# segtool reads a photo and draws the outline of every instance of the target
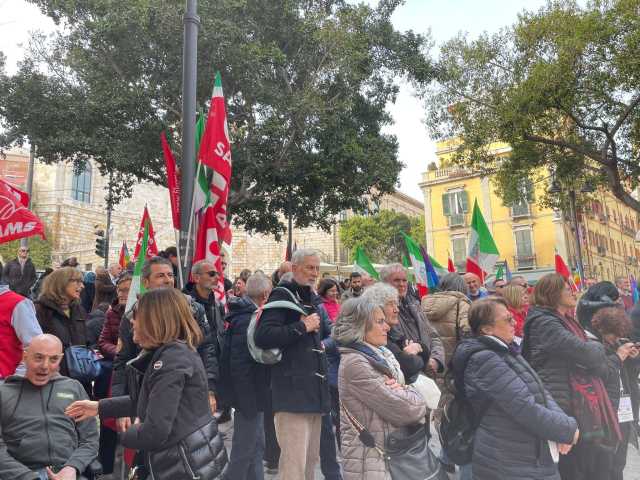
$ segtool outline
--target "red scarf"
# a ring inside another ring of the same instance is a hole
[[[616,443],[622,441],[622,436],[619,425],[617,415],[612,406],[601,379],[584,371],[573,369],[569,379],[572,392],[572,404],[574,416],[578,422],[582,439],[610,443]],[[577,337],[586,342],[587,338],[584,330],[574,318],[564,315],[564,326]]]

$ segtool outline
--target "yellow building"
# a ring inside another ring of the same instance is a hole
[[[457,147],[457,141],[438,142],[436,151],[441,169],[431,164],[420,184],[424,197],[427,250],[441,263],[450,255],[459,271],[465,269],[473,201],[477,201],[502,258],[507,261],[512,271],[525,272],[532,280],[554,269],[554,257],[556,250],[573,266],[577,265],[575,235],[569,215],[539,205],[535,202],[549,186],[547,181],[529,184],[527,193],[519,203],[507,206],[495,192],[496,186],[489,177],[483,177],[479,174],[451,164],[448,160]],[[598,192],[590,195],[590,200],[578,217],[585,274],[600,279],[612,279],[619,275],[638,274],[639,245],[634,242],[640,223],[639,215],[609,194]],[[494,144],[489,147],[497,157],[509,155],[510,147],[506,144]]]

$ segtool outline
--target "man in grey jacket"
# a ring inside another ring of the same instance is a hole
[[[396,288],[399,298],[399,324],[394,326],[390,334],[396,334],[404,338],[407,343],[404,351],[413,354],[418,354],[423,351],[430,351],[430,358],[424,371],[432,376],[443,371],[446,365],[444,347],[439,335],[422,312],[419,304],[408,295],[408,281],[405,268],[400,263],[393,263],[381,268],[380,277],[382,281]]]
[[[98,456],[99,435],[95,418],[77,423],[65,414],[65,409],[74,401],[88,398],[81,384],[75,380],[62,376],[58,372],[63,355],[61,342],[53,335],[44,334],[33,338],[24,355],[26,370],[25,376],[9,376],[0,388],[0,480],[83,480],[85,470]]]

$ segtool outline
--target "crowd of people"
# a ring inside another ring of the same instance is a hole
[[[206,259],[193,265],[186,288],[177,290],[177,255],[173,247],[146,261],[141,278],[144,292],[129,310],[126,306],[133,280],[132,269],[115,265],[82,273],[74,257],[37,277],[26,248],[21,246],[16,259],[5,265],[0,286],[0,480],[89,480],[113,472],[117,446],[122,445],[132,478],[158,480],[203,479],[262,480],[266,473],[278,473],[280,480],[315,480],[317,464],[326,480],[414,480],[409,472],[424,464],[418,478],[478,480],[610,480],[622,480],[630,441],[637,444],[640,354],[640,306],[631,302],[628,281],[590,281],[585,292],[576,292],[570,281],[555,273],[542,276],[532,287],[523,276],[485,282],[474,274],[449,273],[440,278],[438,286],[420,299],[402,264],[388,264],[379,271],[379,281],[359,271],[342,280],[320,273],[320,258],[315,250],[299,249],[271,275],[245,270],[232,280]],[[457,427],[455,410],[467,420],[468,456],[447,435]],[[424,447],[417,459],[396,447],[421,438]],[[423,440],[438,431],[442,445],[438,459]],[[233,419],[230,452],[217,426]],[[218,301],[213,290],[225,275],[225,302]]]

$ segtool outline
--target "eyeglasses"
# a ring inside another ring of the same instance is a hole
[[[205,272],[211,277],[215,277],[219,275],[219,273],[217,271],[213,270],[211,271]]]
[[[29,249],[28,248],[24,249],[26,248],[22,248],[20,249],[19,250],[19,251],[25,253],[29,253]]]

